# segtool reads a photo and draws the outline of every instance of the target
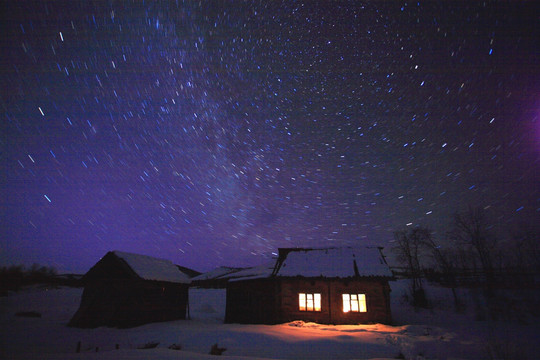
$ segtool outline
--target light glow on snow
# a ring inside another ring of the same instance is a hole
[[[114,360],[118,359],[135,360],[159,359],[164,360],[192,359],[211,360],[216,356],[208,354],[210,347],[217,342],[220,347],[228,348],[222,358],[251,360],[290,359],[310,358],[315,359],[395,359],[400,352],[406,359],[418,359],[421,353],[424,359],[487,359],[486,343],[509,344],[511,349],[523,350],[521,358],[533,358],[537,353],[538,321],[526,325],[504,321],[498,322],[495,328],[486,326],[485,321],[476,321],[474,311],[460,315],[452,310],[452,297],[450,289],[426,285],[427,294],[439,304],[433,309],[416,311],[400,299],[408,292],[408,281],[400,280],[390,284],[392,288],[392,311],[395,325],[372,324],[368,325],[328,325],[299,321],[275,325],[254,325],[224,324],[226,289],[211,289],[193,288],[189,290],[191,319],[149,324],[131,329],[100,328],[96,329],[74,329],[65,325],[77,309],[82,295],[82,288],[56,288],[30,287],[1,298],[0,335],[4,357],[9,359],[80,360],[93,359]],[[459,293],[468,304],[467,309],[473,309],[474,290],[459,289]],[[12,315],[18,312],[32,310],[43,314],[42,318],[31,319]],[[151,341],[160,342],[156,349],[138,349]],[[167,348],[173,343],[183,346],[180,351]],[[74,352],[80,340],[82,344],[81,353]]]

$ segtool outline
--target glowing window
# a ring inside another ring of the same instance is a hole
[[[319,293],[299,293],[299,310],[302,311],[321,311],[321,294]]]
[[[342,294],[343,304],[343,312],[367,312],[366,299],[365,294]]]

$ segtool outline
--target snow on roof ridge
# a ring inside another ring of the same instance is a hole
[[[236,281],[240,281],[244,280],[264,278],[268,278],[272,276],[275,265],[275,261],[271,261],[266,263],[256,266],[246,268],[243,270],[233,273],[229,280],[233,282]]]
[[[207,272],[205,272],[191,279],[195,281],[202,280],[214,280],[222,278],[227,276],[228,275],[245,269],[246,268],[242,267],[218,266],[220,267],[218,267],[213,269]]]
[[[345,247],[313,248],[290,248],[282,250],[282,261],[279,267],[275,273],[276,276],[289,277],[334,277],[338,278],[359,277],[392,277],[392,273],[385,261],[378,247],[359,247],[347,246]]]
[[[191,283],[189,277],[185,274],[171,261],[166,259],[158,258],[146,255],[115,250],[111,252],[118,257],[124,260],[137,275],[146,280],[164,281],[178,283]]]

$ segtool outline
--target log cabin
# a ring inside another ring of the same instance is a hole
[[[391,317],[389,280],[394,279],[380,248],[374,247],[357,248],[345,247],[317,249],[285,248],[279,249],[278,257],[273,267],[261,267],[259,273],[252,273],[248,276],[229,280],[226,292],[226,312],[225,323],[250,323],[273,324],[298,320],[328,324],[350,324],[391,323]]]

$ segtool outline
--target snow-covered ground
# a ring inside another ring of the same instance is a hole
[[[225,359],[415,359],[534,359],[540,356],[538,337],[540,326],[535,318],[525,322],[477,321],[478,313],[474,309],[475,295],[470,291],[461,291],[460,296],[469,304],[467,313],[457,314],[452,308],[452,296],[450,290],[431,286],[427,288],[427,293],[434,306],[432,310],[415,311],[402,300],[406,287],[405,281],[392,282],[392,308],[395,325],[346,325],[338,326],[299,322],[276,325],[251,325],[223,324],[225,304],[225,291],[217,289],[190,289],[191,320],[184,320],[150,324],[130,329],[114,329],[108,328],[86,329],[69,328],[65,325],[78,307],[82,290],[73,288],[50,288],[35,286],[0,299],[0,359],[216,359],[209,352],[213,343],[227,349],[221,357]],[[34,311],[40,313],[42,317],[26,317],[14,316],[19,311]],[[155,349],[139,349],[152,342],[160,344]],[[168,349],[172,344],[181,345],[181,350]],[[75,352],[80,341],[81,354]]]

